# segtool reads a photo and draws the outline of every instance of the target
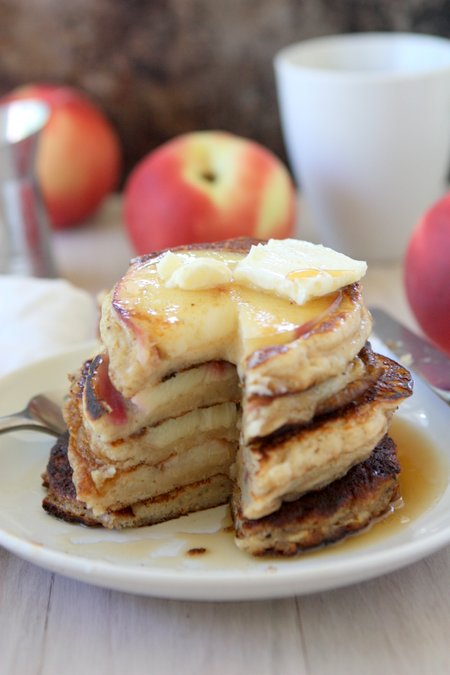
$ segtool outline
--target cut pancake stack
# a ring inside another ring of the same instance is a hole
[[[74,377],[66,412],[69,433],[53,449],[45,479],[48,490],[44,505],[49,512],[67,519],[117,528],[152,524],[231,501],[237,546],[254,554],[273,552],[288,554],[334,540],[363,527],[388,510],[397,492],[398,465],[393,442],[386,435],[394,411],[412,389],[408,372],[398,364],[373,353],[367,341],[372,326],[357,281],[362,274],[346,256],[328,259],[326,249],[300,242],[313,264],[296,267],[298,242],[276,242],[268,248],[250,240],[234,240],[138,258],[104,301],[101,324],[102,350]],[[281,286],[278,257],[286,269]],[[325,255],[326,265],[317,266],[317,255]],[[309,287],[311,294],[298,298]]]

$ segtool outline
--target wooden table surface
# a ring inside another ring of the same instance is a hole
[[[450,546],[414,564],[376,579],[341,589],[307,596],[268,601],[220,603],[212,602],[201,603],[147,598],[98,588],[45,571],[0,548],[0,673],[11,675],[68,675],[84,673],[97,675],[173,674],[211,674],[344,675],[437,675],[450,673]],[[88,227],[59,234],[55,237],[55,250],[61,274],[80,286],[94,293],[111,285],[126,268],[131,251],[121,227],[118,201],[112,199]],[[365,281],[366,301],[385,307],[411,326],[415,326],[403,294],[401,264],[372,265]]]

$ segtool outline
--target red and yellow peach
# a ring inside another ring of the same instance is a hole
[[[405,283],[408,300],[419,323],[426,335],[443,350],[450,354],[450,192],[426,212],[422,219],[417,224],[409,243],[405,259]]]
[[[188,133],[169,141],[147,155],[137,166],[128,179],[124,193],[124,217],[130,238],[138,254],[160,249],[198,242],[208,242],[243,236],[284,238],[293,234],[296,214],[295,192],[292,181],[283,163],[271,152],[257,143],[225,132],[211,131]]]
[[[55,229],[61,229],[75,225],[83,221],[95,211],[105,197],[117,187],[121,169],[121,148],[117,133],[101,110],[79,91],[71,87],[48,84],[32,84],[15,89],[2,100],[5,101],[28,98],[41,100],[49,106],[51,114],[48,123],[42,132],[37,157],[37,172],[50,220]]]

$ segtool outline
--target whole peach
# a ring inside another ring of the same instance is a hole
[[[292,235],[295,225],[295,192],[292,181],[283,163],[271,152],[257,143],[226,132],[207,131],[184,134],[164,144],[144,157],[129,177],[124,192],[124,216],[130,239],[139,254],[158,249],[197,242],[207,242],[242,236],[283,238]]]
[[[426,212],[415,228],[407,249],[405,260],[405,283],[408,300],[415,315],[422,329],[434,343],[450,354],[450,192]]]
[[[79,91],[72,87],[41,83],[19,87],[6,96],[3,100],[30,98],[41,100],[50,107],[50,118],[41,135],[37,158],[37,171],[50,221],[55,229],[60,229],[78,224],[83,221],[95,211],[105,197],[117,187],[121,169],[121,150],[118,135],[101,110]]]

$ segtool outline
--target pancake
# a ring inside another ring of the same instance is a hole
[[[161,382],[168,374],[210,361],[223,360],[234,364],[249,394],[270,395],[302,390],[341,372],[363,347],[371,332],[371,319],[362,299],[360,285],[355,283],[300,305],[284,298],[239,285],[233,285],[231,289],[217,287],[195,290],[168,288],[161,282],[157,267],[162,258],[162,253],[136,259],[125,275],[105,298],[100,325],[101,337],[109,356],[109,376],[116,389],[129,400],[147,386]],[[174,249],[177,253],[224,261],[232,267],[244,258],[254,241],[246,239]]]
[[[126,399],[113,387],[108,374],[109,359],[107,353],[103,352],[84,365],[82,396],[82,412],[85,426],[93,436],[105,443],[124,438],[169,418],[176,418],[192,410],[225,402],[240,402],[241,394],[236,369],[233,365],[224,361],[214,361],[201,364],[176,372],[171,372],[156,385],[146,386],[131,399]]]
[[[268,436],[278,429],[286,425],[305,424],[309,422],[315,417],[338,410],[357,398],[381,375],[382,369],[373,353],[368,342],[358,355],[351,361],[342,373],[333,376],[318,384],[297,392],[289,391],[283,394],[262,396],[244,393],[242,431],[245,442]]]
[[[154,524],[197,511],[228,502],[232,487],[231,481],[227,475],[219,474],[184,486],[154,498],[135,503],[131,506],[117,511],[107,511],[95,516],[85,503],[78,499],[73,480],[73,472],[68,459],[68,431],[57,440],[51,451],[46,471],[43,477],[43,483],[47,492],[42,504],[45,511],[51,515],[67,522],[79,523],[91,527],[101,527],[119,529]]]

